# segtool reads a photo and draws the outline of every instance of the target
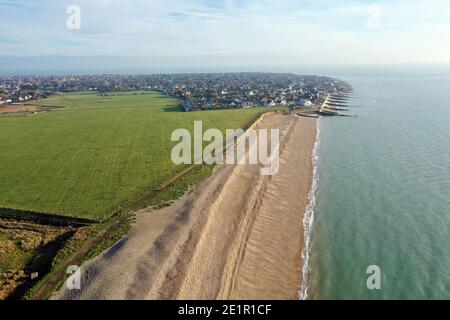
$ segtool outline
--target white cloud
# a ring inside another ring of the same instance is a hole
[[[0,38],[7,35],[18,42],[0,43],[1,55],[88,55],[159,57],[159,61],[164,61],[164,57],[178,57],[181,61],[195,61],[214,64],[266,64],[349,63],[450,62],[450,45],[441,39],[448,39],[450,35],[450,2],[443,0],[403,0],[391,1],[381,0],[369,6],[366,1],[347,0],[288,0],[284,1],[266,0],[195,0],[191,1],[183,0],[76,0],[82,11],[82,30],[69,31],[65,28],[66,16],[65,9],[74,1],[46,0],[35,1],[33,10],[11,6],[7,0],[1,0],[0,6],[6,17],[0,26]]]

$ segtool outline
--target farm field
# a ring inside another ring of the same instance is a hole
[[[170,157],[172,148],[176,143],[170,141],[172,131],[177,128],[187,128],[193,131],[193,121],[202,119],[204,128],[244,128],[267,108],[206,111],[187,113],[181,111],[178,100],[155,92],[130,92],[113,95],[102,96],[96,93],[65,94],[34,102],[38,107],[58,106],[52,111],[25,117],[0,117],[0,207],[33,212],[54,214],[100,221],[110,216],[117,208],[156,188],[185,169],[172,163]]]

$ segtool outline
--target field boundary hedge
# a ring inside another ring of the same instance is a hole
[[[28,221],[35,222],[40,224],[44,224],[58,226],[72,226],[79,227],[86,226],[98,223],[98,221],[80,218],[68,217],[59,214],[55,214],[43,213],[31,211],[9,208],[0,207],[0,218],[5,218],[23,221]]]

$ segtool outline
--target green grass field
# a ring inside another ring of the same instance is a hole
[[[66,94],[35,102],[42,106],[65,106],[65,108],[26,117],[10,117],[0,118],[0,207],[100,220],[107,217],[124,203],[132,201],[137,197],[159,186],[184,169],[171,163],[170,156],[174,143],[170,141],[172,131],[177,128],[193,129],[193,120],[202,120],[205,129],[214,127],[220,129],[245,127],[261,113],[267,109],[245,109],[210,111],[187,113],[180,111],[178,100],[153,92],[137,92],[106,96],[94,93],[86,94]]]

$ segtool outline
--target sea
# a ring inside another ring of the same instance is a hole
[[[325,73],[349,82],[354,88],[347,113],[356,117],[322,117],[319,121],[319,132],[315,152],[315,186],[310,196],[311,204],[306,221],[308,246],[304,253],[305,261],[303,287],[300,298],[308,299],[450,299],[450,72],[396,72],[388,70],[382,71]]]

